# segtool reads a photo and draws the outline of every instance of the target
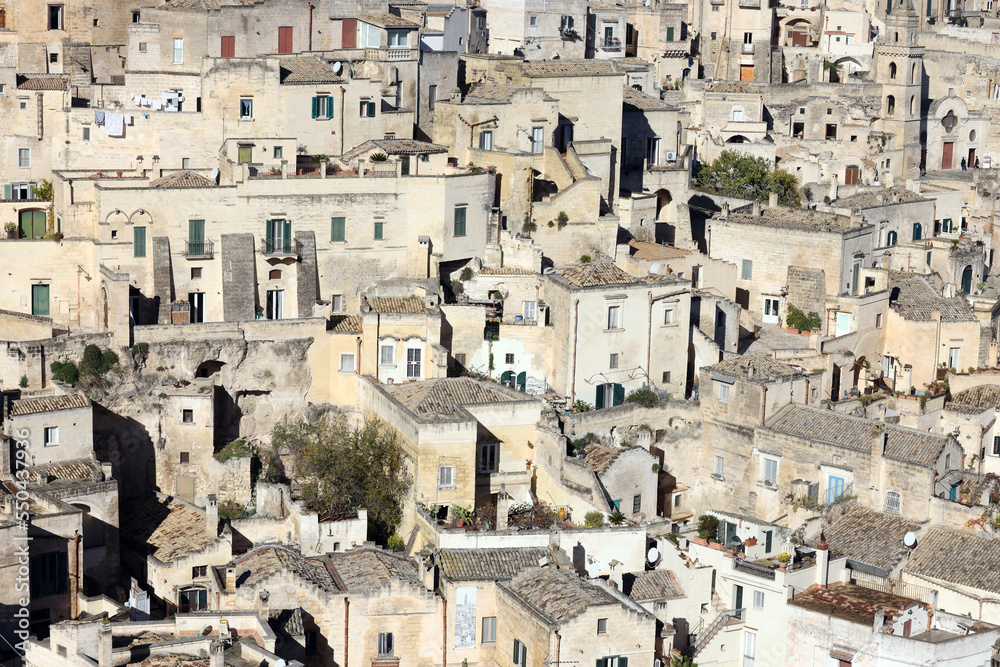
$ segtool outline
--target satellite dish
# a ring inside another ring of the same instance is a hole
[[[338,61],[333,64],[333,69],[334,73],[339,75],[343,68],[342,62]]]
[[[278,659],[275,663],[275,667],[287,667],[287,661],[283,659]]]
[[[650,564],[654,564],[658,562],[660,555],[658,549],[653,547],[648,550],[647,555],[647,560]]]
[[[904,545],[909,548],[914,548],[917,542],[915,533],[911,531],[906,533],[903,539]]]
[[[586,568],[588,576],[591,578],[597,578],[600,573],[600,566],[596,563],[591,563]]]
[[[219,173],[219,169],[217,168],[213,168],[210,175],[211,180],[215,181],[218,179]]]
[[[659,271],[660,266],[658,262],[654,262],[650,267],[649,269],[649,273],[653,274],[657,274]]]

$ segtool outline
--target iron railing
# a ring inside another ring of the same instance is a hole
[[[213,241],[205,240],[199,241],[185,241],[185,256],[188,258],[212,258],[214,255],[214,246]]]

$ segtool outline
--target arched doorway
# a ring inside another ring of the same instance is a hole
[[[971,265],[965,267],[962,274],[961,283],[961,291],[965,294],[971,294],[972,288],[973,269],[972,269]]]
[[[734,144],[750,143],[745,136],[741,135],[734,135],[727,140],[727,143]]]
[[[661,189],[656,192],[657,201],[656,202],[656,222],[667,222],[669,217],[669,211],[668,206],[672,201],[672,195],[669,190]]]

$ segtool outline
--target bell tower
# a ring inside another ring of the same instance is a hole
[[[923,63],[924,47],[917,45],[920,18],[910,0],[903,0],[886,16],[884,34],[880,35],[874,54],[874,80],[882,85],[881,129],[889,136],[880,161],[880,166],[887,158],[891,163],[879,172],[886,171],[901,179],[916,177],[919,172],[921,157],[920,131],[923,96]]]

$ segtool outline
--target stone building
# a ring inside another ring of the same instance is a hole
[[[51,465],[77,459],[91,459],[94,455],[93,407],[86,395],[78,391],[72,391],[64,394],[36,395],[27,394],[11,403],[7,431],[10,436],[27,441],[26,451],[30,458],[29,465]],[[3,473],[12,472],[4,469]]]

